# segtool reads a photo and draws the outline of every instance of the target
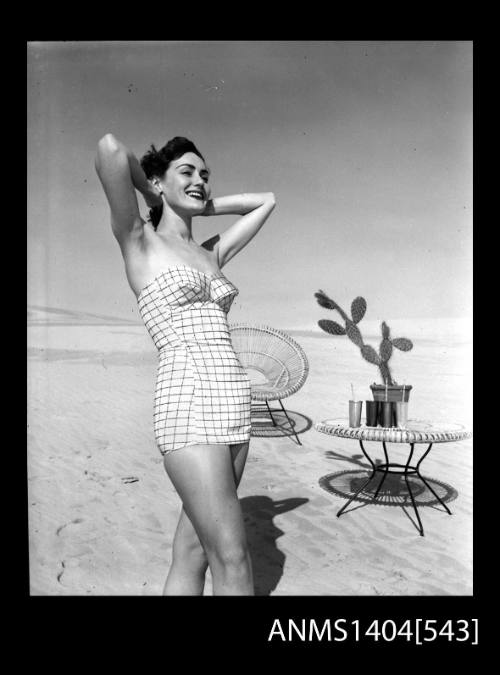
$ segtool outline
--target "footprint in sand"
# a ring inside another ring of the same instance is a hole
[[[104,486],[106,485],[106,482],[112,479],[112,476],[105,476],[93,471],[89,471],[85,470],[84,473],[88,478],[88,479],[98,483],[99,485]]]
[[[65,561],[61,561],[61,570],[58,574],[57,576],[57,580],[59,583],[63,583],[61,581],[62,574],[63,576],[65,569]]]
[[[59,536],[60,533],[63,529],[72,524],[79,524],[85,521],[81,518],[77,518],[59,527],[56,531],[56,535]]]

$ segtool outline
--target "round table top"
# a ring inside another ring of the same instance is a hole
[[[399,443],[434,443],[460,441],[472,437],[472,432],[461,425],[453,423],[441,424],[433,423],[417,420],[409,420],[405,428],[368,427],[364,424],[357,428],[350,427],[345,419],[341,418],[329,419],[319,422],[314,425],[317,431],[339,437],[364,441],[381,441]]]

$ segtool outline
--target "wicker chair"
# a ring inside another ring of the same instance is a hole
[[[275,427],[276,423],[269,405],[269,401],[278,400],[299,445],[301,443],[281,400],[297,392],[304,383],[307,377],[309,369],[308,360],[302,347],[284,332],[268,326],[254,326],[246,324],[235,324],[230,327],[232,343],[240,361],[249,374],[252,388],[252,404],[264,401]]]

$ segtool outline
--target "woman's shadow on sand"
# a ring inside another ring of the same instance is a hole
[[[241,498],[240,502],[242,507],[252,563],[255,589],[255,594],[261,596],[269,595],[277,586],[283,574],[285,556],[276,545],[276,540],[285,533],[273,524],[273,517],[299,507],[310,500],[306,498],[292,498],[275,501],[267,496],[250,496]]]

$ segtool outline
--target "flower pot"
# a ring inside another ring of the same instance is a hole
[[[385,401],[385,400],[393,402],[398,401],[408,401],[410,392],[412,385],[404,385],[404,400],[403,397],[403,385],[389,385],[387,386],[379,384],[372,384],[370,387],[375,401]],[[386,396],[386,391],[387,393],[387,399]]]

